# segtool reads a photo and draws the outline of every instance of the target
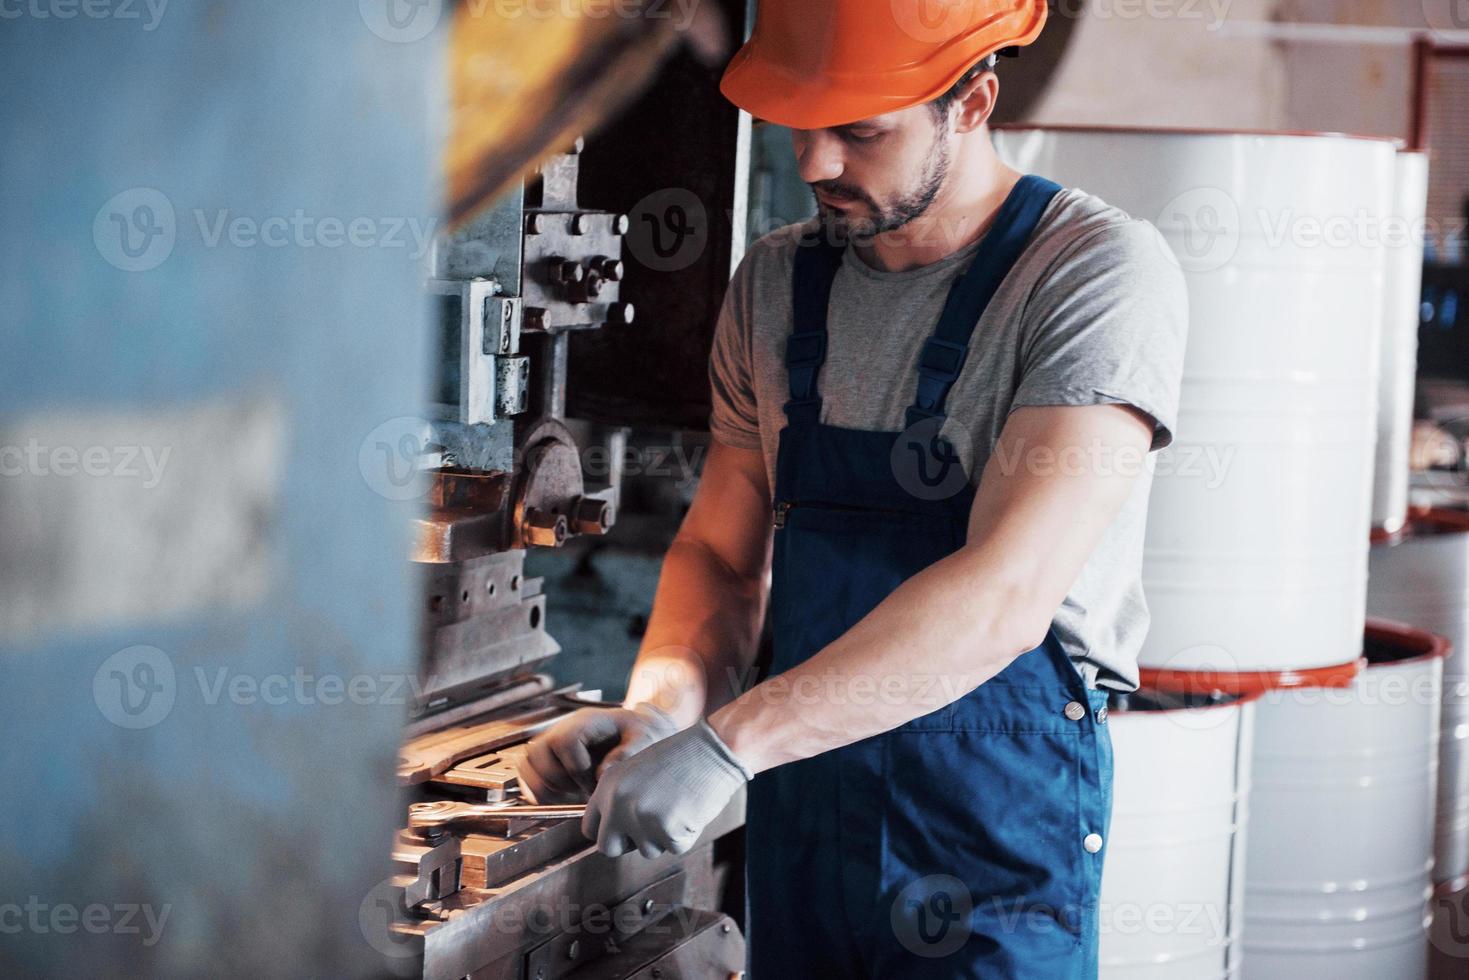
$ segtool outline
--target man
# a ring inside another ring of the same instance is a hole
[[[1172,441],[1187,324],[1183,279],[1156,230],[1086,194],[1013,172],[996,158],[986,126],[999,94],[993,54],[1034,40],[1046,16],[1043,0],[950,0],[925,19],[920,0],[762,0],[753,36],[728,67],[721,90],[756,117],[790,126],[801,174],[817,195],[818,217],[755,242],[729,287],[711,357],[713,443],[696,497],[667,558],[624,708],[580,710],[531,744],[523,781],[537,799],[591,795],[583,828],[605,853],[683,851],[748,782],[748,936],[753,980],[840,977],[1066,978],[1095,976],[1098,891],[1110,808],[1111,752],[1105,721],[1107,692],[1132,690],[1148,612],[1138,581],[1150,474],[1146,455]],[[768,573],[774,652],[769,677],[736,698],[729,682],[752,662],[766,607]]]

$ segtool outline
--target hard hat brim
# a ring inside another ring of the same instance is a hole
[[[752,37],[735,53],[721,79],[719,89],[727,99],[760,120],[802,130],[841,126],[927,102],[943,94],[978,61],[1003,48],[1029,44],[1039,35],[1044,24],[1046,6],[1043,2],[1035,19],[1019,37],[1011,36],[991,46],[948,51],[927,63],[876,76],[869,74],[844,77],[829,73],[800,75],[762,56],[757,37]]]

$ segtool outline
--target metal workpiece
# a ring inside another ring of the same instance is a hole
[[[743,821],[742,795],[709,827],[699,845],[685,855],[666,854],[651,860],[634,853],[613,859],[599,853],[580,831],[586,804],[540,805],[521,799],[513,776],[527,740],[574,709],[563,689],[419,736],[405,750],[400,776],[420,798],[410,806],[393,853],[397,873],[391,883],[401,896],[402,917],[391,929],[420,958],[423,977],[594,978],[657,976],[724,977],[743,968],[743,935],[719,912],[711,842]],[[482,773],[499,798],[487,803],[468,802],[462,794],[486,788],[470,772]]]
[[[408,815],[408,832],[421,838],[438,839],[453,831],[476,830],[502,836],[523,832],[542,821],[580,820],[586,813],[586,805],[531,805],[510,801],[480,804],[451,800],[434,800],[411,804]]]
[[[566,708],[549,695],[509,706],[486,716],[468,719],[410,738],[399,751],[397,776],[400,785],[409,786],[425,783],[445,773],[462,761],[525,742],[566,713]]]
[[[460,890],[462,861],[460,842],[456,837],[444,835],[430,843],[410,833],[401,832],[391,854],[395,868],[402,877],[397,879],[403,888],[403,907],[410,908],[432,901],[440,901]]]
[[[640,971],[683,948],[707,926],[717,930],[719,955],[732,957],[733,968],[716,959],[720,971],[702,966],[682,974],[691,980],[725,976],[743,966],[743,938],[733,923],[711,911],[717,904],[711,840],[734,829],[742,818],[742,798],[708,829],[699,846],[684,856],[665,854],[650,860],[634,854],[612,859],[599,853],[581,835],[576,821],[561,820],[503,850],[530,846],[539,836],[556,835],[580,841],[574,850],[485,890],[467,887],[443,902],[446,918],[409,925],[422,938],[424,978],[530,978],[651,976]],[[670,916],[668,929],[648,928]],[[640,964],[629,968],[623,954],[631,955]]]

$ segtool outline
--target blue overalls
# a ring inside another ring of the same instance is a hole
[[[1050,630],[1044,642],[954,703],[881,735],[761,773],[749,787],[747,814],[748,938],[751,980],[830,978],[1066,980],[1096,976],[1097,902],[1110,806],[1112,760],[1102,692],[1090,691]],[[938,326],[921,354],[916,404],[908,410],[909,435],[822,425],[817,381],[826,351],[826,310],[842,247],[806,240],[795,252],[793,333],[786,346],[791,396],[777,454],[772,607],[775,675],[800,664],[849,629],[906,579],[962,546],[975,490],[967,480],[941,500],[903,489],[914,484],[893,465],[909,450],[928,454],[925,482],[953,462],[952,450],[937,438],[896,447],[927,420],[942,422],[946,394],[958,375],[974,326],[1059,187],[1027,175],[1007,198],[968,269],[951,290]]]

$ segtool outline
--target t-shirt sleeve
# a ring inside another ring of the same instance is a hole
[[[1054,405],[1128,404],[1151,416],[1154,426],[1151,450],[1165,449],[1174,439],[1188,325],[1187,289],[1181,270],[1160,233],[1146,221],[1129,220],[1092,233],[1063,254],[1040,282],[1026,311],[1020,380],[1012,407]]]
[[[750,268],[753,253],[748,252],[737,267],[726,291],[715,330],[709,365],[712,405],[710,420],[711,435],[722,443],[738,449],[761,449],[752,357],[749,286]]]

